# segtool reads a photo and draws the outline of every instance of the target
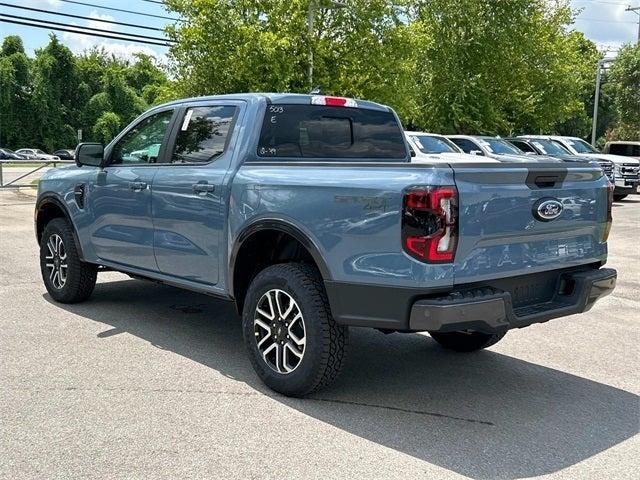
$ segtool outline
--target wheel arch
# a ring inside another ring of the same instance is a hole
[[[289,237],[303,247],[309,258],[317,268],[324,281],[331,279],[330,271],[316,243],[301,228],[286,220],[275,218],[262,218],[245,227],[237,237],[230,254],[228,273],[228,281],[230,296],[235,300],[239,312],[241,312],[247,285],[243,287],[238,274],[243,265],[243,260],[247,253],[247,247],[254,240],[266,235],[274,235],[283,238]],[[245,271],[243,281],[248,277],[254,278]],[[273,245],[276,250],[277,245]]]
[[[80,259],[84,260],[82,248],[75,226],[67,207],[64,202],[54,195],[45,195],[38,200],[35,211],[35,229],[36,239],[39,246],[41,241],[44,230],[48,222],[56,218],[64,218],[71,227],[75,244],[79,255]]]

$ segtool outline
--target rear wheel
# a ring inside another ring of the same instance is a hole
[[[628,196],[627,194],[622,194],[618,195],[614,195],[613,197],[614,201],[618,201],[622,200]]]
[[[349,329],[336,323],[332,316],[322,281],[318,273],[313,267],[299,263],[272,265],[256,275],[249,288],[243,310],[243,335],[250,359],[257,374],[268,387],[285,395],[294,396],[303,396],[331,383],[337,376],[344,364]]]
[[[443,347],[452,350],[460,352],[470,352],[486,348],[495,344],[505,336],[506,332],[491,334],[487,334],[479,332],[472,332],[458,331],[456,332],[429,332],[432,338]]]
[[[97,278],[97,266],[81,261],[79,256],[71,228],[67,221],[61,218],[55,218],[48,223],[44,230],[40,244],[40,264],[43,281],[48,292],[53,299],[62,303],[77,303],[85,300],[92,294]]]

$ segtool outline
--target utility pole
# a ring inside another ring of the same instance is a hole
[[[638,19],[638,27],[637,44],[640,44],[640,6],[636,7],[633,7],[629,6],[624,10],[627,11],[632,12],[637,14],[639,18]]]
[[[595,146],[596,138],[597,125],[598,115],[599,101],[602,70],[605,69],[605,64],[611,63],[613,59],[606,58],[598,60],[597,64],[596,81],[595,90],[594,105],[592,121],[592,127],[591,144]]]

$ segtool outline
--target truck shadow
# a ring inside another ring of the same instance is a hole
[[[256,377],[245,354],[239,319],[232,304],[189,292],[136,280],[126,280],[98,284],[91,300],[83,304],[56,306],[113,328],[99,334],[100,339],[125,332],[148,341],[152,346],[170,351],[207,366],[305,414],[370,441],[473,478],[520,478],[555,472],[580,462],[633,436],[638,432],[638,396],[620,389],[490,351],[461,355],[443,351],[430,339],[420,335],[384,335],[374,330],[352,329],[350,356],[342,375],[334,385],[307,399],[289,399],[267,390]]]

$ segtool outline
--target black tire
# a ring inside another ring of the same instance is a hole
[[[613,197],[614,201],[620,201],[627,197],[629,195],[625,194],[621,194],[617,195],[615,193]]]
[[[55,218],[46,225],[40,243],[40,264],[43,281],[50,296],[56,301],[62,303],[75,303],[84,301],[90,296],[95,286],[97,275],[97,266],[81,261],[73,235],[72,228],[64,218]],[[52,268],[48,267],[56,262],[61,263],[60,254],[54,254],[52,259],[51,251],[49,247],[51,241],[55,242],[57,238],[61,238],[62,246],[61,251],[67,256],[63,259],[66,263],[64,282],[55,279],[55,273],[52,277]]]
[[[260,378],[269,388],[288,396],[305,396],[331,383],[338,375],[346,359],[346,349],[348,342],[348,328],[337,324],[333,318],[322,280],[316,269],[311,266],[300,263],[289,263],[270,266],[259,273],[251,283],[245,300],[242,319],[244,340],[254,369]],[[258,347],[258,335],[253,319],[259,316],[256,310],[261,299],[275,289],[285,293],[296,302],[302,316],[304,329],[305,343],[303,354],[296,367],[288,373],[280,373],[268,364]]]
[[[489,334],[478,332],[429,332],[433,339],[444,348],[460,352],[470,352],[486,348],[495,344],[505,336],[506,332],[493,334]]]

